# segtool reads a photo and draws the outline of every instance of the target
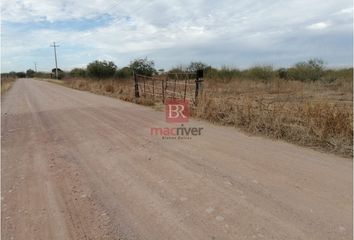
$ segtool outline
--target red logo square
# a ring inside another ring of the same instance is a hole
[[[171,123],[185,123],[189,121],[189,102],[186,100],[184,100],[169,99],[165,101],[165,110],[166,122]]]

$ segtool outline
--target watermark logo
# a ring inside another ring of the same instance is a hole
[[[193,137],[202,135],[203,127],[188,126],[184,125],[189,122],[190,112],[189,100],[182,100],[170,99],[165,101],[165,122],[174,124],[173,126],[155,127],[150,128],[150,135],[155,136],[159,136],[163,139],[168,140],[168,139],[181,140],[189,140]]]
[[[189,120],[189,102],[186,100],[178,100],[170,99],[165,101],[165,112],[166,122],[169,123],[187,123]]]
[[[150,129],[150,134],[152,135],[161,136],[163,140],[164,139],[192,139],[193,136],[200,136],[202,133],[203,128],[201,127],[187,127],[182,124],[180,126],[176,127],[169,128],[165,127],[163,128],[159,127],[153,128]]]

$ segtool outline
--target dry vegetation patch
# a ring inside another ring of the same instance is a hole
[[[1,94],[2,94],[11,88],[12,85],[16,79],[16,77],[2,77],[1,80]]]
[[[303,146],[307,146],[349,157],[353,153],[352,96],[352,79],[339,79],[330,83],[320,81],[312,82],[307,82],[276,79],[266,81],[243,79],[234,79],[226,81],[215,79],[206,79],[200,101],[193,107],[191,112],[192,116],[218,124],[235,126],[249,133],[263,135],[292,142]],[[123,100],[151,106],[157,104],[153,100],[145,97],[137,99],[133,97],[133,82],[129,80],[103,80],[99,81],[87,79],[66,79],[64,84],[70,87],[95,93],[119,98]]]
[[[133,85],[130,79],[126,80],[96,80],[81,78],[73,78],[71,79],[66,79],[63,81],[65,85],[75,89],[83,90],[102,95],[106,95],[124,100],[125,101],[134,101],[133,94]]]
[[[353,135],[352,116],[352,80],[341,80],[331,83],[290,81],[282,80],[272,80],[267,82],[246,80],[236,80],[228,83],[213,81],[207,81],[202,99],[192,112],[193,116],[211,121],[219,124],[235,126],[248,132],[285,140],[305,146],[312,147],[346,156],[352,156]]]

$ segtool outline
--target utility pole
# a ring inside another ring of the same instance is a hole
[[[38,63],[34,62],[35,68],[35,72],[37,72],[37,64]]]
[[[53,45],[50,46],[54,48],[55,62],[56,69],[55,67],[56,73],[55,71],[56,77],[57,80],[58,78],[58,71],[57,60],[56,47],[58,47],[60,46],[55,44],[57,43],[53,42]]]

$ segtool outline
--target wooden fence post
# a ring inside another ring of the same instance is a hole
[[[164,83],[165,79],[162,79],[161,83],[162,85],[162,89],[161,87],[162,93],[162,100],[164,104],[165,102],[165,98]]]
[[[198,96],[200,91],[202,90],[203,74],[203,70],[197,70],[196,75],[196,79],[195,83],[196,82],[195,94],[195,98],[196,100]]]
[[[141,97],[139,95],[139,89],[137,77],[134,71],[133,73],[135,85],[135,97],[137,98]]]
[[[178,78],[176,73],[176,78],[174,80],[173,94],[172,98],[175,99],[176,90],[177,78]]]
[[[143,82],[143,96],[146,97],[146,91],[145,86],[145,82],[146,80],[144,75]]]
[[[152,90],[153,100],[155,100],[155,79],[152,79]]]
[[[184,89],[184,93],[183,98],[185,102],[186,97],[187,85],[187,80],[188,76],[186,77],[185,78],[185,82]]]
[[[168,94],[167,90],[168,86],[168,82],[169,78],[167,74],[165,79],[164,86],[164,102],[166,98],[167,100],[168,98]]]

